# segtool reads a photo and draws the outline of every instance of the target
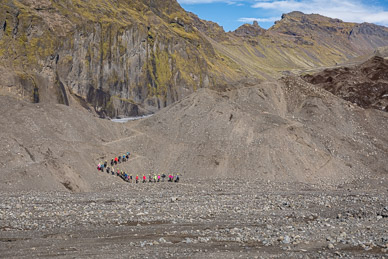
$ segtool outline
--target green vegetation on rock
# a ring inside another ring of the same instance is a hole
[[[51,89],[56,89],[57,81],[62,83],[65,90],[88,102],[100,113],[112,114],[118,112],[125,114],[131,114],[130,107],[109,100],[113,96],[133,101],[140,106],[155,106],[149,111],[154,111],[169,104],[202,87],[216,88],[223,85],[232,84],[249,77],[262,78],[279,77],[285,72],[298,71],[315,67],[333,65],[361,55],[384,43],[388,44],[388,31],[385,27],[363,24],[345,23],[337,19],[332,19],[317,15],[307,15],[297,12],[289,13],[267,31],[261,28],[258,24],[244,25],[235,32],[225,33],[222,28],[215,23],[201,20],[193,14],[185,12],[175,0],[155,1],[121,0],[114,1],[96,0],[66,0],[62,1],[46,0],[6,0],[0,4],[0,24],[5,24],[0,35],[0,51],[1,65],[11,71],[21,71],[40,79],[48,86],[39,88],[43,100],[50,101]],[[23,92],[26,87],[20,84],[15,86]],[[30,93],[24,98],[31,99]],[[161,103],[154,103],[155,98]],[[368,31],[375,32],[369,35]]]

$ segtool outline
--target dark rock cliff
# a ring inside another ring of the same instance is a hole
[[[94,1],[8,0],[1,4],[0,19],[0,73],[0,93],[14,95],[35,101],[80,105],[94,110],[102,116],[135,115],[151,113],[176,101],[202,87],[214,87],[216,83],[229,79],[223,75],[218,77],[214,67],[219,67],[219,74],[229,65],[222,63],[210,43],[205,40],[192,25],[191,19],[175,0],[165,1],[121,1],[107,2],[102,0]]]

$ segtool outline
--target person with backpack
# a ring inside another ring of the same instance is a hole
[[[163,173],[161,177],[162,177],[162,182],[164,182],[166,175]]]
[[[157,177],[157,182],[160,182],[161,177],[159,173]]]
[[[174,182],[178,183],[180,178],[179,179],[179,174],[177,174]]]
[[[118,163],[118,157],[115,157],[114,162],[116,166]]]
[[[136,175],[136,183],[138,183],[139,179],[139,177],[140,176]]]
[[[143,183],[146,183],[146,177],[147,176],[143,175]]]

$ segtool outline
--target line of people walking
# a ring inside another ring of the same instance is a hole
[[[109,174],[115,175],[119,177],[125,181],[131,183],[141,183],[139,182],[145,183],[147,182],[147,178],[145,174],[140,179],[139,175],[133,176],[134,175],[129,175],[124,171],[119,170],[121,169],[114,169],[114,166],[128,161],[130,156],[130,152],[128,152],[122,156],[121,155],[111,159],[110,163],[111,167],[109,167],[108,162],[109,161],[102,162],[97,165],[97,170],[100,171],[104,172],[104,170]],[[148,183],[164,182],[167,175],[165,174],[150,174],[148,177]],[[170,182],[179,182],[180,178],[180,174],[169,174],[168,177],[167,181]]]

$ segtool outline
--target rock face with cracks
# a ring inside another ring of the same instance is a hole
[[[208,41],[190,24],[190,18],[175,0],[164,1],[106,1],[102,0],[94,1],[7,0],[0,3],[0,93],[35,102],[38,95],[39,101],[72,105],[79,103],[103,116],[148,114],[166,106],[202,87],[214,87],[213,72],[209,70],[209,66],[215,65],[225,71],[229,71],[231,76],[238,76],[218,57]],[[229,77],[218,73],[217,79],[220,83]]]

